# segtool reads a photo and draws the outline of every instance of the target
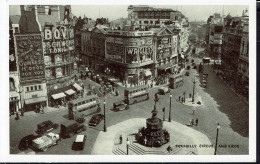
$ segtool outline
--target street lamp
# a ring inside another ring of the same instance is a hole
[[[217,131],[216,137],[215,150],[214,155],[216,155],[217,149],[218,135],[218,134],[220,127],[219,123],[218,122]]]
[[[129,149],[130,141],[127,136],[126,145],[127,151],[127,155],[129,155]]]
[[[172,94],[170,94],[170,104],[169,113],[169,117],[168,121],[171,122],[171,102]]]
[[[106,101],[104,99],[104,132],[106,132],[106,122],[105,119],[106,121],[105,109]]]
[[[196,78],[194,77],[193,81],[192,81],[194,85],[193,86],[193,91],[192,102],[194,102],[194,94],[195,90]]]
[[[22,103],[21,94],[23,90],[23,89],[20,85],[19,88],[19,93],[18,91],[20,98],[20,102],[21,112],[21,116],[23,116],[24,115],[23,110]],[[18,106],[18,108],[19,108],[19,107]]]

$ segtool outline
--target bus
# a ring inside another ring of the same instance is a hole
[[[172,74],[169,78],[169,88],[174,89],[178,87],[183,85],[183,74],[181,73],[173,75]]]
[[[85,97],[76,99],[71,101],[69,101],[68,106],[69,119],[72,120],[84,117],[92,114],[97,113],[101,111],[99,97],[95,95],[90,95]]]
[[[125,89],[124,95],[125,97],[125,103],[129,105],[134,104],[138,102],[144,101],[149,99],[149,97],[148,86],[144,85],[140,86],[134,87],[133,88],[129,88]]]

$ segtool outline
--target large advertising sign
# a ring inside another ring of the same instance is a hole
[[[42,48],[42,39],[41,34],[25,34],[23,35],[17,35],[15,38],[17,46],[17,52],[19,68],[20,78],[21,82],[30,81],[41,79],[45,79],[45,74],[44,69],[45,71],[44,64],[44,60]]]
[[[44,44],[43,48],[44,50],[44,54],[53,54],[62,53],[74,50],[74,31],[72,27],[68,26],[58,25],[60,26],[56,26],[52,27],[46,26],[44,29]]]
[[[151,61],[153,58],[154,51],[153,50],[153,42],[152,38],[132,38],[127,40],[127,46],[129,47],[126,47],[126,63],[132,64],[135,63],[140,63],[148,61]]]
[[[110,37],[106,39],[106,58],[110,60],[116,61],[122,63],[124,63],[124,52],[123,39],[121,38],[116,38]]]

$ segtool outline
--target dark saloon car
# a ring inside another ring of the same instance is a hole
[[[89,122],[89,126],[95,126],[99,124],[103,119],[104,116],[101,114],[94,114],[96,115],[92,116],[91,120]]]
[[[32,142],[33,140],[41,136],[31,134],[29,135],[28,135],[21,139],[21,140],[18,147],[20,150],[27,150],[30,146],[31,148]]]
[[[39,134],[43,134],[50,131],[54,129],[57,129],[59,125],[55,123],[51,122],[53,121],[47,120],[49,121],[45,121],[37,125],[37,129],[36,133]]]
[[[168,93],[170,93],[170,89],[166,87],[161,87],[158,89],[158,93],[161,95],[164,95]]]
[[[77,136],[74,142],[73,141],[72,150],[83,150],[85,145],[86,137],[86,135],[77,135]]]
[[[123,100],[113,103],[113,109],[116,111],[120,111],[129,109],[129,107],[125,102],[124,104],[124,100]]]

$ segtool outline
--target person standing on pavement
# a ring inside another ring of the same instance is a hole
[[[198,118],[196,118],[196,126],[198,126]]]
[[[181,96],[179,96],[179,101],[180,103]]]

